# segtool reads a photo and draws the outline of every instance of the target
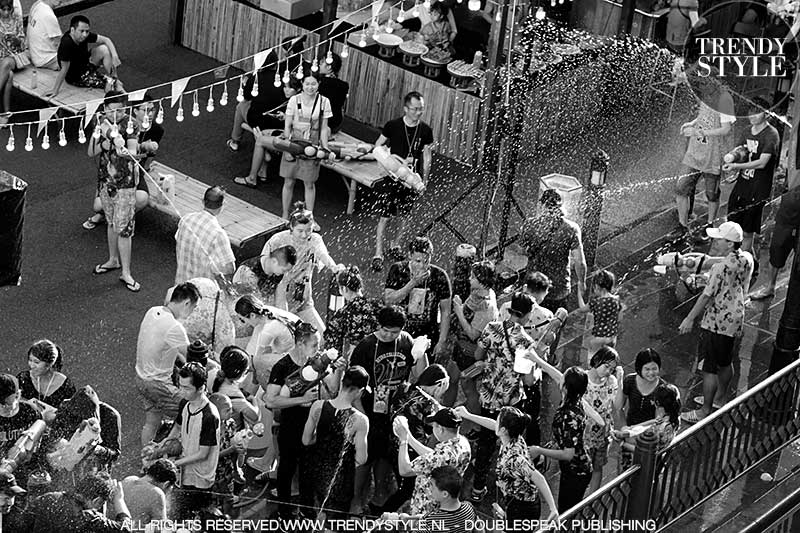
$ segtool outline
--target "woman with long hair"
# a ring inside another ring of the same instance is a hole
[[[237,430],[257,423],[259,419],[259,412],[250,402],[242,391],[240,387],[250,369],[251,362],[250,357],[244,350],[236,346],[226,346],[220,356],[220,367],[213,381],[211,393],[219,392],[230,398],[232,403]]]
[[[63,353],[60,347],[50,340],[42,339],[33,343],[27,353],[28,369],[17,374],[22,398],[32,401],[37,404],[41,402],[57,409],[63,400],[70,398],[76,391],[74,384],[66,375],[60,372],[63,364]],[[52,410],[46,408],[43,414],[46,421],[51,422],[55,414]]]
[[[340,294],[346,302],[342,308],[336,311],[328,321],[324,336],[324,346],[337,349],[343,354],[348,357],[358,343],[378,328],[377,313],[382,306],[381,302],[364,296],[364,283],[358,266],[351,265],[336,274],[336,281]]]

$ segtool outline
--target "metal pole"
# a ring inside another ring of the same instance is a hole
[[[770,361],[769,374],[772,375],[797,360],[800,354],[800,238],[796,247],[791,269],[783,313],[780,319],[775,341],[773,353]]]
[[[652,429],[649,429],[637,437],[633,460],[634,465],[639,465],[640,469],[633,478],[631,487],[626,516],[628,520],[644,521],[650,518],[650,507],[653,491],[656,469],[656,456],[658,441]]]
[[[605,181],[609,164],[609,156],[602,150],[597,150],[592,156],[590,170],[590,179],[587,180],[584,199],[584,217],[582,230],[584,251],[587,265],[587,272],[591,273],[594,268],[598,243],[602,212]]]

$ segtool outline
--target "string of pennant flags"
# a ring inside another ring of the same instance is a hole
[[[155,99],[151,102],[158,107],[154,121],[158,124],[163,123],[165,118],[164,100],[169,100],[169,107],[173,108],[178,105],[174,120],[181,123],[185,118],[183,96],[192,97],[192,117],[200,116],[200,92],[208,91],[205,109],[209,114],[215,110],[214,90],[222,85],[222,91],[216,103],[225,107],[229,102],[228,82],[238,80],[239,84],[236,96],[237,103],[244,100],[244,78],[265,68],[276,66],[275,87],[290,83],[292,73],[288,68],[289,60],[297,57],[301,59],[295,73],[296,78],[302,78],[304,65],[302,59],[307,52],[314,50],[314,56],[310,67],[312,72],[318,72],[320,61],[319,50],[327,48],[324,60],[327,64],[332,63],[333,45],[336,38],[343,36],[345,40],[340,55],[345,59],[348,55],[347,35],[360,32],[359,47],[366,46],[366,28],[369,24],[365,22],[293,53],[282,60],[266,63],[269,53],[281,45],[274,46],[214,68],[185,77],[127,93],[128,101],[133,103],[122,108],[130,117],[148,92],[169,86],[171,96]],[[67,145],[65,126],[67,121],[73,120],[80,121],[78,132],[78,143],[86,144],[86,129],[105,99],[99,98],[79,103],[75,107],[85,107],[85,114],[52,119],[62,106],[52,106],[38,110],[39,120],[6,124],[0,127],[8,129],[8,139],[5,147],[7,151],[14,151],[16,142],[14,128],[27,130],[24,148],[27,152],[33,150],[32,128],[36,125],[36,137],[42,136],[41,149],[48,150],[51,145],[47,124],[60,122],[57,144],[62,147]],[[331,34],[341,24],[354,14],[368,9],[372,10],[371,20],[376,20],[385,6],[385,0],[375,0],[371,3],[350,13],[343,18],[332,21],[309,32],[314,33],[332,25]],[[190,81],[210,74],[224,80],[211,82],[186,93],[186,88]],[[253,60],[253,69],[226,79],[229,68]],[[256,97],[259,91],[258,77],[254,76],[251,96]],[[399,0],[388,6],[390,18],[393,9],[403,2]],[[287,62],[287,68],[281,77],[278,71],[282,62]],[[101,134],[98,120],[93,135],[98,138]],[[35,111],[30,109],[12,112],[12,116]],[[129,130],[133,127],[129,119]],[[146,114],[145,121],[150,122]],[[291,44],[302,38],[298,37]],[[425,0],[426,5],[431,0]]]

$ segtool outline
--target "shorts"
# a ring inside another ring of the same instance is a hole
[[[405,186],[389,177],[387,177],[376,184],[375,189],[379,196],[379,213],[382,218],[388,218],[409,215],[415,202],[420,197],[419,193]]]
[[[368,434],[368,459],[367,464],[373,464],[375,460],[383,458],[388,460],[392,465],[397,459],[397,446],[392,443],[393,433],[392,426],[387,416],[377,415],[373,415],[370,419],[370,430]]]
[[[680,177],[676,185],[676,193],[681,196],[690,196],[695,190],[697,184],[702,177],[704,181],[706,198],[710,202],[718,202],[721,193],[720,186],[720,176],[691,169],[692,173]]]
[[[146,412],[160,413],[163,417],[173,420],[177,417],[179,404],[182,398],[180,394],[179,389],[170,383],[142,379],[137,375],[135,379],[135,385],[137,390],[143,401],[144,408]]]
[[[743,232],[760,234],[762,223],[762,210],[767,201],[757,201],[744,198],[732,194],[728,203],[728,211],[727,220],[738,223],[742,228]]]
[[[109,78],[100,72],[100,67],[91,63],[88,63],[85,71],[81,74],[79,79],[75,80],[71,84],[78,87],[102,89],[105,90],[110,78]]]
[[[719,369],[730,366],[732,362],[735,343],[735,337],[715,333],[702,329],[698,349],[698,358],[703,360],[703,366],[702,371],[711,374],[717,374]]]
[[[779,269],[784,267],[789,255],[796,245],[797,241],[797,233],[796,229],[790,226],[779,225],[777,223],[774,228],[770,245],[770,249],[769,262],[774,268]]]
[[[135,220],[135,188],[116,189],[112,187],[110,192],[107,182],[100,187],[99,195],[103,209],[108,223],[120,237],[132,237],[134,234]]]
[[[588,456],[591,460],[592,467],[595,471],[602,470],[602,467],[606,465],[608,461],[608,443],[599,447],[592,447],[587,449]]]

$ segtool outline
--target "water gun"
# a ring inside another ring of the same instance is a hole
[[[425,190],[425,186],[419,174],[407,167],[403,159],[396,155],[390,153],[386,147],[381,146],[373,148],[373,153],[376,160],[393,178],[401,183],[405,186],[420,193]]]
[[[317,147],[308,141],[293,139],[286,139],[281,137],[282,133],[280,130],[274,130],[270,133],[263,136],[264,147],[272,150],[285,152],[293,156],[313,158],[317,156]]]
[[[368,143],[353,143],[330,141],[328,145],[330,149],[329,151],[334,153],[337,159],[346,160],[356,159],[363,160],[373,160],[376,158],[372,153],[374,146]]]
[[[750,153],[747,147],[742,145],[735,148],[723,156],[723,161],[725,164],[736,163],[741,163],[749,161]],[[733,170],[725,181],[731,183],[737,180],[741,172],[740,170]]]
[[[341,355],[338,350],[332,348],[317,354],[309,360],[308,364],[292,373],[286,378],[285,385],[282,387],[280,395],[284,397],[298,397],[302,396],[309,390],[321,382],[327,375],[332,364],[339,359]]]
[[[29,458],[36,449],[46,428],[46,423],[42,420],[37,420],[26,430],[25,430],[15,443],[8,451],[5,458],[0,461],[0,471],[10,474],[22,463]]]
[[[262,437],[265,431],[265,427],[263,423],[259,422],[252,426],[252,428],[245,428],[236,432],[232,438],[233,445],[241,445],[246,447],[252,438],[257,437]]]
[[[687,275],[693,273],[698,274],[702,271],[705,262],[708,257],[706,254],[694,252],[683,254],[675,252],[671,252],[666,254],[662,255],[657,258],[657,265],[653,267],[654,271],[659,274],[666,274],[668,268],[673,267],[682,275]]]
[[[53,468],[68,471],[72,471],[76,465],[94,450],[97,445],[101,442],[99,421],[93,417],[82,421],[69,441],[62,439],[57,445],[57,449],[47,454],[48,461]]]
[[[538,341],[535,349],[540,350],[544,348],[551,348],[551,346],[559,332],[562,329],[569,314],[567,310],[563,308],[558,308],[554,314],[553,318],[547,323],[546,327]]]

